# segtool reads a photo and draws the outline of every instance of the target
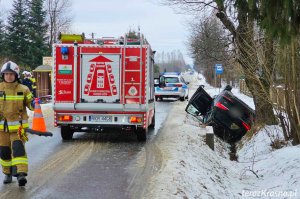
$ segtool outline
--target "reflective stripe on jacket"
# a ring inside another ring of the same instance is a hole
[[[25,86],[17,82],[12,83],[2,82],[0,84],[0,129],[1,131],[5,130],[7,125],[7,130],[10,132],[17,132],[21,122],[24,128],[28,128],[28,117],[26,109],[27,106],[31,110],[33,110],[31,103],[33,99],[33,96],[28,87]]]
[[[31,80],[32,84],[32,89],[36,89],[36,79],[34,78],[28,78]]]
[[[6,122],[6,126],[7,125],[9,130],[12,131],[12,130],[15,131],[19,129],[20,125],[20,121],[16,121],[14,122]],[[29,125],[28,120],[22,120],[22,127],[25,128],[29,128]],[[5,121],[0,121],[0,131],[2,131],[6,128],[4,128]]]

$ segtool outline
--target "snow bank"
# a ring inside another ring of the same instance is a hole
[[[229,198],[300,198],[300,193],[297,192],[300,185],[300,146],[292,146],[289,144],[280,149],[275,150],[270,146],[273,141],[282,139],[282,132],[279,126],[271,126],[261,130],[250,139],[244,139],[239,145],[237,153],[238,157],[238,161],[230,161],[228,155],[229,151],[229,145],[216,138],[215,147],[215,151],[212,151],[205,143],[205,139],[206,129],[199,126],[198,122],[187,115],[184,111],[186,104],[178,102],[169,115],[176,116],[168,118],[165,126],[161,129],[157,145],[163,156],[163,164],[159,172],[152,177],[148,191],[144,198],[210,198],[218,199]],[[205,79],[202,75],[198,75],[198,82],[190,84],[190,95],[193,94],[200,84],[205,85],[205,89],[211,96],[218,94],[219,90],[206,84]],[[254,104],[252,99],[240,93],[236,88],[231,91],[251,107],[254,108]]]

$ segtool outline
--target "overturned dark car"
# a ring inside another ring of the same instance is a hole
[[[228,142],[232,143],[237,141],[241,139],[251,127],[254,121],[255,113],[249,106],[235,96],[233,94],[231,91],[232,87],[228,85],[222,92],[213,98],[204,90],[204,86],[200,86],[191,98],[185,110],[188,113],[194,116],[202,122],[203,124],[213,126],[214,134]]]

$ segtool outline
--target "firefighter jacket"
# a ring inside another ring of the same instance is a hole
[[[22,84],[28,87],[32,93],[33,90],[32,85],[33,87],[33,83],[29,78],[25,78],[22,80]]]
[[[17,82],[9,83],[5,82],[1,82],[0,85],[0,131],[11,132],[17,132],[21,124],[25,128],[29,128],[28,120],[28,116],[26,110],[27,106],[30,110],[34,110],[30,103],[33,101],[33,96],[28,87],[25,86]]]
[[[32,83],[32,89],[35,90],[36,88],[36,79],[32,77],[30,78],[29,78]]]

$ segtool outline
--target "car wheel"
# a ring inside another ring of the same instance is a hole
[[[74,131],[71,130],[69,126],[61,126],[61,136],[63,140],[71,140],[73,137]]]
[[[155,101],[158,101],[158,97],[155,97]]]
[[[180,101],[184,101],[185,99],[184,95],[183,97],[178,98],[180,99]]]

